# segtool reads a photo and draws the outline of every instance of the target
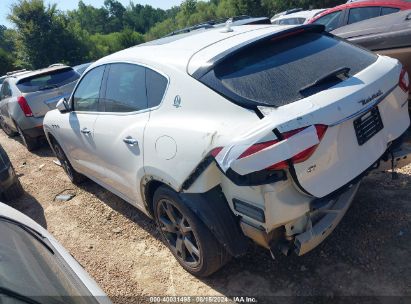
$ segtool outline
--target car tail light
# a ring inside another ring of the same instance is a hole
[[[32,117],[33,115],[32,111],[29,105],[28,104],[26,99],[22,96],[21,96],[19,97],[18,97],[17,101],[26,117]]]
[[[270,141],[259,143],[253,145],[240,155],[239,159],[249,156],[258,152],[275,144],[280,142],[280,140],[274,140]],[[315,145],[293,156],[291,160],[294,164],[303,162],[309,158],[313,154],[316,149],[318,145]],[[278,163],[272,165],[266,168],[268,170],[279,170],[288,168],[288,160],[285,160]],[[322,140],[328,127],[325,125],[317,124],[319,125],[315,125],[317,135],[320,141]],[[294,130],[286,132],[282,134],[284,140],[291,137],[307,128],[305,127]],[[219,147],[212,150],[211,152],[211,156],[216,157],[222,149],[222,147]]]
[[[400,87],[404,92],[408,92],[410,87],[410,81],[409,76],[406,70],[403,68],[400,75],[399,84]]]

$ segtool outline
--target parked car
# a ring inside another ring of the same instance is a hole
[[[281,16],[294,13],[301,11],[303,11],[303,9],[301,8],[295,8],[291,9],[277,13],[270,19],[273,20],[274,20]]]
[[[315,9],[311,10],[301,11],[298,12],[285,15],[282,15],[276,18],[271,19],[271,23],[273,24],[286,25],[294,25],[307,23],[308,21],[317,15],[326,10],[327,9]]]
[[[69,97],[80,75],[68,66],[57,65],[50,67],[34,71],[24,71],[17,73],[10,74],[4,81],[0,94],[0,124],[6,134],[12,136],[19,134],[24,144],[29,151],[33,150],[38,147],[38,138],[44,136],[43,127],[43,120],[44,116],[49,110],[54,109],[57,102],[61,97]]]
[[[7,154],[0,144],[0,198],[5,201],[9,201],[19,197],[24,193],[23,189]]]
[[[0,203],[0,290],[1,303],[74,303],[78,304],[99,303],[112,303],[95,282],[67,251],[45,229],[28,217],[7,205]]]
[[[375,52],[382,55],[386,55],[397,59],[401,62],[410,76],[411,72],[411,11],[407,10],[385,16],[378,17],[342,27],[337,29],[332,32],[334,34]]]
[[[327,31],[331,31],[343,26],[376,17],[398,12],[401,10],[406,10],[411,9],[411,1],[403,0],[394,0],[390,1],[384,0],[377,0],[373,1],[358,1],[344,4],[327,10],[318,15],[310,20],[308,23],[320,24],[325,25]]]
[[[84,72],[93,62],[89,62],[87,63],[81,64],[73,67],[74,70],[80,75],[82,75]]]
[[[127,49],[98,60],[85,71],[69,99],[59,101],[57,109],[49,112],[44,119],[44,128],[48,141],[71,181],[78,184],[86,176],[108,189],[155,219],[166,244],[182,266],[194,275],[207,276],[223,266],[231,257],[245,254],[250,239],[275,253],[278,247],[287,254],[294,250],[297,255],[305,254],[324,240],[337,225],[351,204],[363,176],[383,162],[391,164],[392,148],[396,147],[395,164],[401,153],[410,160],[409,152],[401,149],[402,136],[411,123],[407,110],[409,82],[408,76],[397,60],[378,55],[343,41],[325,32],[322,25],[284,26],[255,25],[194,31],[161,39]]]

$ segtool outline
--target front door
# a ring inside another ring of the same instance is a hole
[[[95,123],[99,115],[100,103],[100,90],[102,83],[105,67],[101,65],[91,70],[82,78],[73,95],[71,100],[73,111],[63,114],[59,120],[58,124],[51,126],[57,128],[56,132],[58,135],[58,141],[69,158],[71,163],[75,169],[88,176],[95,179],[102,179],[104,175],[104,170],[101,164],[101,160],[95,157],[96,153],[95,134]]]

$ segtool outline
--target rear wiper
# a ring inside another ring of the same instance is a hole
[[[347,78],[349,77],[350,68],[346,67],[341,67],[323,76],[312,83],[306,86],[299,90],[299,94],[300,92],[303,96],[305,92],[312,88],[323,84],[329,82],[333,80],[339,76],[343,76]]]
[[[41,303],[29,297],[14,291],[10,289],[4,287],[0,287],[0,294],[7,296],[7,297],[19,300],[20,302],[24,302],[30,304],[41,304]]]
[[[54,84],[52,85],[46,85],[39,88],[39,90],[46,90],[55,88],[59,87],[58,86]]]

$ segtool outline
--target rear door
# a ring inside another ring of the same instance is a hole
[[[96,155],[96,148],[94,126],[96,120],[100,112],[100,90],[105,69],[105,66],[98,66],[87,73],[81,80],[72,96],[71,103],[73,108],[71,112],[60,114],[59,119],[56,123],[52,125],[57,135],[57,139],[74,167],[82,173],[90,177],[100,179],[104,176],[104,170]]]
[[[52,71],[24,78],[17,82],[17,86],[27,101],[33,113],[33,117],[42,117],[49,111],[56,108],[54,107],[60,98],[68,98],[71,94],[74,87],[80,75],[71,68],[66,68]]]
[[[145,67],[136,64],[126,63],[114,63],[109,66],[105,88],[104,103],[104,112],[99,115],[95,125],[95,134],[96,154],[105,170],[105,175],[103,181],[113,191],[128,201],[142,206],[140,187],[140,181],[145,172],[143,168],[144,162],[144,131],[150,116],[150,110],[160,103],[161,99],[158,95],[167,82],[164,76]],[[154,88],[150,85],[146,86],[146,83],[164,84]]]

